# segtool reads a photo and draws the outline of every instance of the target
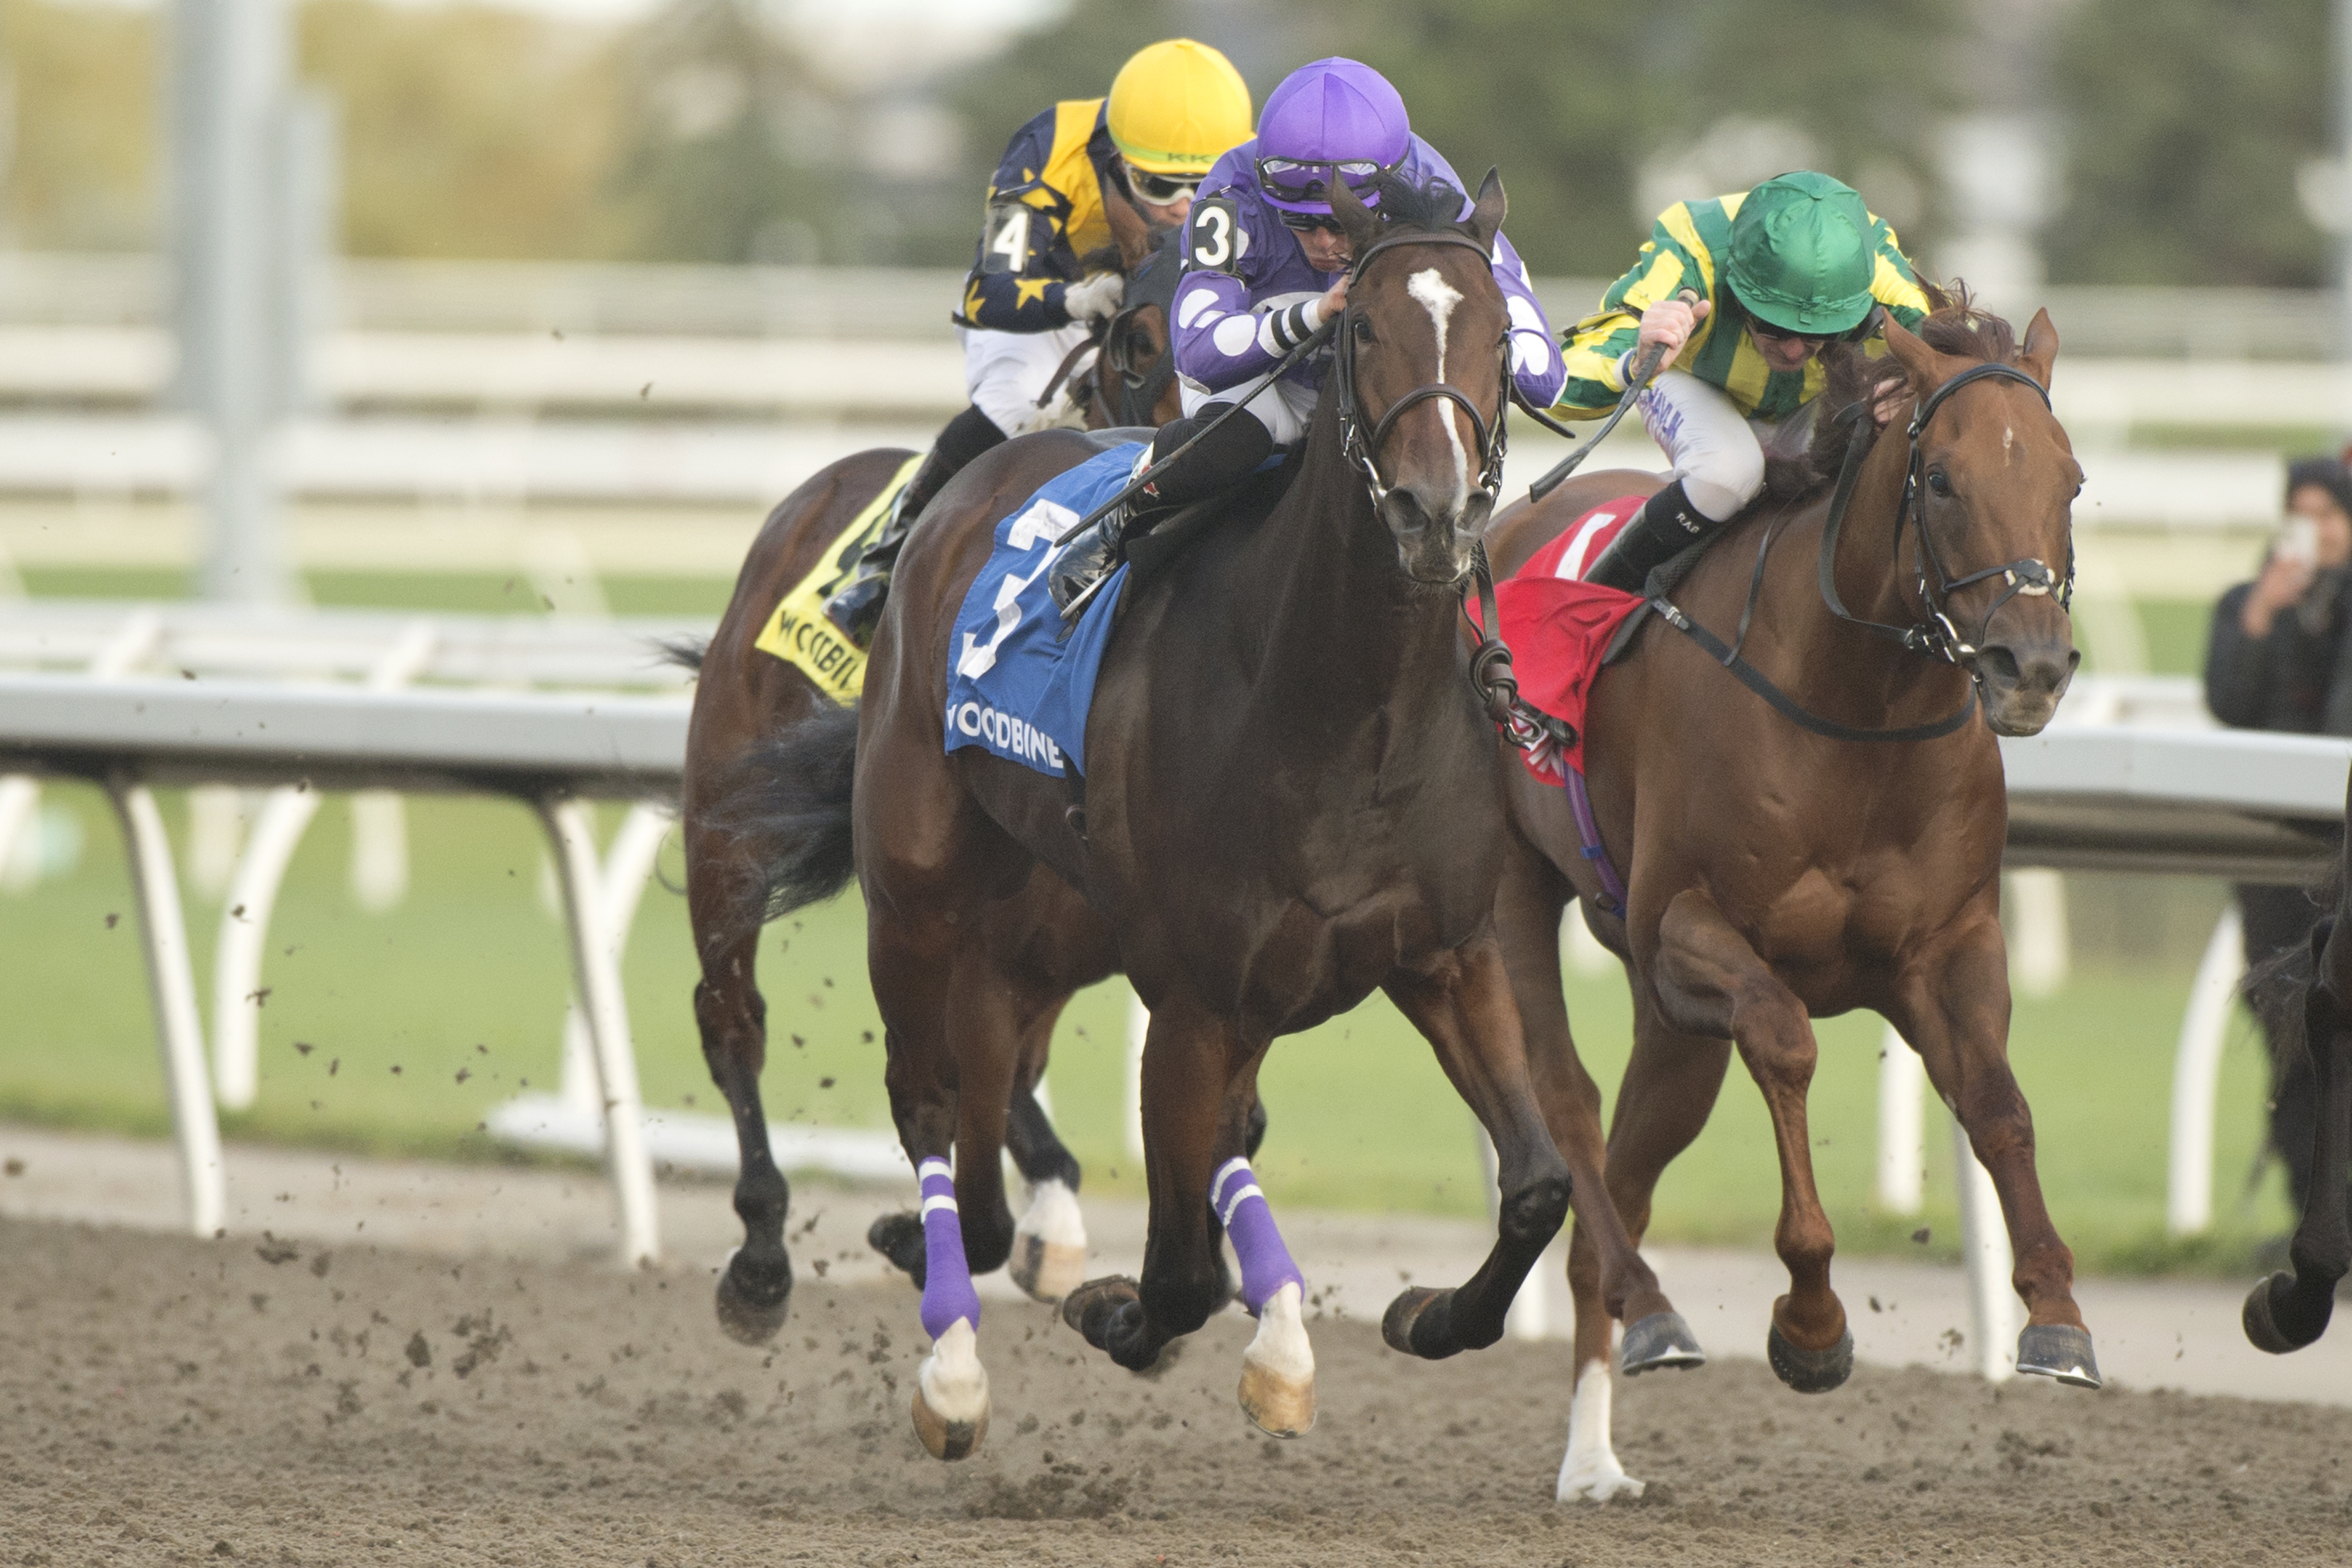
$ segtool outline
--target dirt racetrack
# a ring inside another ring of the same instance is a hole
[[[1315,1327],[1321,1421],[1306,1439],[1280,1444],[1248,1430],[1233,1397],[1246,1319],[1222,1317],[1151,1380],[1116,1371],[1038,1306],[989,1305],[982,1342],[994,1385],[994,1426],[980,1457],[952,1468],[921,1455],[905,1411],[921,1346],[911,1292],[803,1278],[785,1331],[768,1350],[744,1350],[716,1331],[706,1277],[239,1241],[0,1220],[0,1564],[162,1563],[227,1557],[283,1563],[2341,1563],[2352,1549],[2352,1411],[2160,1394],[2101,1394],[1865,1367],[1838,1394],[1801,1398],[1750,1362],[1633,1383],[1620,1395],[1620,1453],[1653,1487],[1642,1502],[1559,1508],[1550,1501],[1570,1373],[1564,1344],[1513,1342],[1433,1365],[1390,1353],[1369,1324],[1327,1320]]]

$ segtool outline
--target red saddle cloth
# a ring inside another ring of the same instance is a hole
[[[1604,653],[1622,623],[1643,601],[1641,595],[1581,581],[1580,575],[1601,554],[1638,509],[1644,498],[1628,495],[1589,510],[1507,579],[1496,584],[1497,611],[1523,700],[1571,727],[1574,738],[1564,744],[1550,740],[1521,756],[1532,773],[1549,784],[1565,786],[1568,769],[1581,773],[1585,713]]]

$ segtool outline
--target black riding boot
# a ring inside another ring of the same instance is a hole
[[[927,504],[966,463],[1007,438],[989,416],[973,405],[958,416],[943,429],[925,460],[901,491],[880,534],[860,554],[850,580],[826,600],[824,614],[859,647],[866,647],[879,616],[897,558],[910,530]]]
[[[1724,525],[1701,514],[1691,503],[1679,479],[1650,497],[1584,574],[1584,580],[1630,592],[1642,592],[1653,570],[1692,544],[1720,529]]]
[[[1195,415],[1162,426],[1152,441],[1149,461],[1163,465],[1148,487],[1104,518],[1094,530],[1067,547],[1049,573],[1048,588],[1055,605],[1065,612],[1118,563],[1128,539],[1148,531],[1160,513],[1209,497],[1245,478],[1273,453],[1273,440],[1265,426],[1245,410],[1234,416],[1174,464],[1163,464],[1163,455],[1175,451],[1227,410],[1228,405],[1211,404]]]

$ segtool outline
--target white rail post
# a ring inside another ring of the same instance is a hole
[[[2220,1068],[2231,1006],[2244,973],[2242,917],[2233,899],[2218,922],[2197,970],[2179,1035],[2172,1089],[2166,1226],[2170,1236],[2182,1237],[2203,1233],[2212,1222],[2213,1132]]]
[[[606,852],[598,885],[604,921],[617,961],[625,951],[642,893],[651,879],[674,818],[666,809],[649,803],[634,805]],[[577,988],[567,1005],[563,1026],[563,1050],[558,1093],[566,1105],[589,1114],[601,1115],[597,1072],[585,1015]]]
[[[1995,1187],[1989,1173],[1976,1159],[1965,1130],[1956,1118],[1950,1120],[1965,1264],[1971,1294],[1978,1371],[1989,1381],[2002,1382],[2013,1375],[2017,1301],[2012,1286],[2013,1257]]]
[[[1878,1099],[1878,1137],[1874,1196],[1880,1207],[1894,1215],[1917,1215],[1923,1204],[1925,1068],[1918,1057],[1891,1024],[1882,1033]]]
[[[1150,1011],[1130,987],[1127,1015],[1125,1062],[1125,1143],[1129,1157],[1139,1162],[1146,1156],[1141,1112],[1143,1057],[1150,1022]]]
[[[2071,945],[2064,883],[2061,872],[2045,868],[2031,868],[2007,873],[2007,895],[2013,921],[2010,966],[2012,983],[2019,993],[2034,999],[2053,995],[2063,987],[2071,972]]]
[[[553,847],[573,959],[577,992],[584,1006],[606,1124],[606,1156],[618,1203],[624,1266],[635,1267],[659,1255],[653,1172],[646,1146],[642,1110],[616,947],[605,919],[590,807],[577,797],[552,795],[541,797],[537,805]]]
[[[150,657],[162,638],[163,624],[157,610],[143,606],[132,612],[93,657],[86,671],[97,678],[117,678]],[[0,778],[0,869],[8,866],[17,835],[37,824],[38,780],[24,774]]]
[[[226,1210],[225,1176],[215,1113],[205,1069],[201,1026],[174,866],[165,827],[151,789],[126,774],[110,777],[106,784],[123,826],[139,910],[142,944],[184,1178],[189,1229],[198,1237],[212,1238],[224,1228]]]
[[[1509,1337],[1523,1341],[1536,1341],[1547,1338],[1549,1331],[1549,1248],[1529,1271],[1507,1311],[1505,1331]],[[1475,1143],[1482,1169],[1490,1220],[1500,1225],[1499,1156],[1485,1126],[1473,1115],[1471,1119]]]
[[[215,1076],[221,1103],[237,1110],[250,1107],[257,1097],[260,981],[274,904],[294,852],[322,802],[319,792],[305,786],[288,785],[271,790],[256,819],[224,905],[215,962]],[[370,689],[393,690],[406,686],[430,663],[438,641],[430,620],[412,622],[376,661],[365,682]],[[395,794],[389,797],[396,814],[401,802]],[[354,796],[355,830],[360,827]]]

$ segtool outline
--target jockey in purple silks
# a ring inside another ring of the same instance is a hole
[[[1266,100],[1255,138],[1223,153],[1204,180],[1183,232],[1185,270],[1173,300],[1171,326],[1185,416],[1160,429],[1146,460],[1174,451],[1234,404],[1253,394],[1281,359],[1344,307],[1351,251],[1328,204],[1327,181],[1341,178],[1366,205],[1378,205],[1377,180],[1391,174],[1419,187],[1439,180],[1472,201],[1460,178],[1437,151],[1412,132],[1402,100],[1384,77],[1360,62],[1335,57],[1303,67],[1285,79]],[[1325,354],[1295,367],[1088,535],[1073,542],[1052,570],[1048,587],[1065,607],[1116,564],[1127,537],[1149,525],[1148,513],[1201,500],[1242,479],[1307,429],[1328,363]],[[1511,366],[1518,391],[1536,407],[1547,407],[1563,384],[1564,369],[1523,264],[1507,240],[1497,234],[1492,265],[1511,321]]]

